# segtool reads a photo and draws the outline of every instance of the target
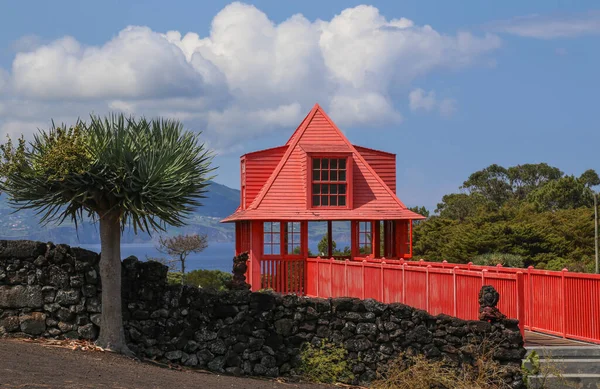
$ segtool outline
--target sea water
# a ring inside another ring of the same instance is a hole
[[[222,243],[209,242],[208,247],[199,253],[193,253],[189,254],[186,260],[186,272],[199,269],[216,270],[220,270],[228,272],[232,272],[233,259],[235,252],[235,242],[220,242]],[[168,256],[158,251],[153,243],[140,243],[138,244],[132,243],[130,244],[121,244],[121,256],[123,259],[132,255],[136,257],[140,260],[145,260],[148,258],[167,258]],[[80,244],[79,247],[96,252],[100,252],[100,244]]]

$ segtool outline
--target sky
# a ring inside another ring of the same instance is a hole
[[[424,205],[432,211],[445,193],[457,192],[468,175],[493,163],[508,167],[519,164],[545,162],[575,176],[590,168],[600,170],[599,146],[600,78],[600,5],[595,1],[409,1],[207,1],[17,1],[0,0],[0,137],[24,135],[28,139],[37,131],[49,128],[51,121],[70,124],[93,113],[103,115],[111,112],[177,118],[190,130],[202,132],[202,139],[216,152],[217,182],[239,189],[239,155],[284,144],[314,104],[319,103],[354,144],[397,153],[398,196],[407,206]]]

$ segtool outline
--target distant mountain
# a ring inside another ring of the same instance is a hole
[[[78,244],[99,244],[98,226],[88,221],[84,222],[77,231],[73,223],[66,222],[59,226],[52,224],[44,226],[39,225],[40,217],[32,210],[15,211],[6,201],[6,196],[0,196],[0,239],[21,239],[45,241],[52,241],[57,243]],[[211,242],[225,242],[234,241],[234,226],[228,223],[224,224],[220,223],[221,219],[233,213],[239,205],[240,191],[212,181],[206,198],[202,200],[203,206],[196,209],[193,215],[189,218],[186,226],[179,228],[170,227],[167,231],[168,234],[184,233],[196,233],[207,234]],[[150,242],[156,239],[159,234],[155,233],[151,236],[147,234],[140,233],[136,236],[131,229],[126,229],[123,235],[122,243],[135,243]]]

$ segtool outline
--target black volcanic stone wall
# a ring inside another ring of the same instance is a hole
[[[506,378],[516,389],[523,386],[518,369],[525,351],[516,321],[504,320],[494,323],[462,320],[443,315],[433,316],[424,311],[400,304],[384,304],[376,301],[350,298],[321,299],[244,291],[215,292],[188,286],[168,285],[166,281],[167,267],[155,262],[141,262],[132,257],[123,260],[123,288],[125,331],[130,348],[140,356],[191,367],[199,367],[222,373],[275,377],[295,374],[300,360],[300,347],[307,342],[318,344],[325,339],[346,348],[357,382],[370,382],[377,372],[401,352],[419,353],[434,359],[444,359],[456,365],[475,362],[483,341],[494,349],[495,359],[514,368],[514,373]],[[99,256],[92,252],[67,246],[25,241],[0,241],[0,333],[16,336],[32,336],[93,339],[97,336],[100,323],[100,286],[98,268]]]

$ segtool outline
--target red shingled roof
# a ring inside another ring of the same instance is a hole
[[[407,209],[395,194],[395,158],[393,154],[362,148],[364,156],[348,140],[317,103],[286,143],[288,147],[270,176],[252,202],[246,209],[239,209],[221,222],[231,222],[241,220],[376,220],[423,219],[424,217]],[[353,209],[317,208],[310,209],[307,205],[307,189],[310,184],[308,179],[307,154],[312,152],[349,153],[352,157],[352,189]],[[377,174],[376,169],[385,173],[389,185]],[[373,166],[368,163],[366,157],[370,160]],[[382,159],[377,159],[380,154]]]

